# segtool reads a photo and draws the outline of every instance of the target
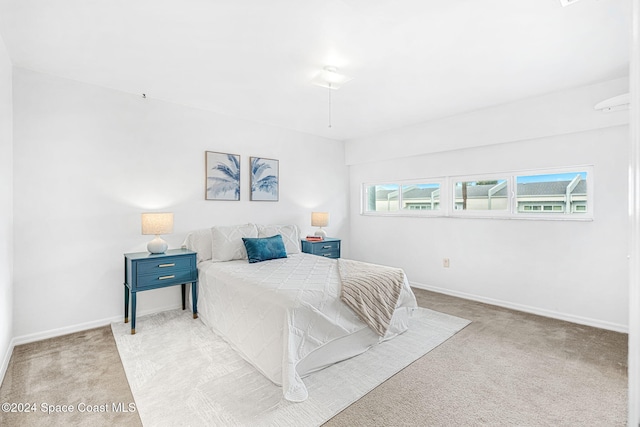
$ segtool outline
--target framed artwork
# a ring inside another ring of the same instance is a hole
[[[251,174],[250,179],[251,190],[250,197],[250,201],[279,201],[279,161],[274,159],[269,159],[258,157],[250,157]]]
[[[240,200],[240,155],[207,151],[206,150],[205,155],[206,180],[205,187],[205,200],[229,200],[236,201]]]

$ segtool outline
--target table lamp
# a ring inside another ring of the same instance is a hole
[[[329,222],[329,212],[312,212],[311,217],[311,225],[319,228],[314,234],[323,238],[327,238],[327,232],[321,227],[326,227]]]
[[[147,249],[150,253],[155,254],[164,253],[168,248],[167,242],[160,238],[160,234],[168,234],[173,232],[173,213],[142,213],[141,219],[143,235],[155,235],[155,238],[147,244]]]

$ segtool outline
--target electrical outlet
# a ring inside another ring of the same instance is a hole
[[[443,258],[443,267],[445,268],[449,268],[450,266],[450,262],[449,258]]]

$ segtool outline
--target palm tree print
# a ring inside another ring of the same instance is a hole
[[[207,186],[206,193],[207,199],[230,200],[240,200],[240,156],[231,154],[207,152]]]
[[[278,160],[251,157],[251,200],[263,200],[278,201]]]

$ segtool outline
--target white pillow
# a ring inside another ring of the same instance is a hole
[[[211,260],[212,256],[212,244],[211,229],[207,228],[190,232],[186,237],[183,246],[193,251],[197,252],[197,261],[199,262]]]
[[[220,262],[241,259],[247,259],[246,250],[242,238],[254,238],[258,237],[258,231],[255,224],[243,224],[245,225],[222,226],[215,226],[211,228],[212,238],[212,262]]]
[[[269,237],[280,234],[283,240],[287,254],[296,254],[300,253],[300,233],[299,228],[295,225],[257,225],[258,231],[258,237]]]

